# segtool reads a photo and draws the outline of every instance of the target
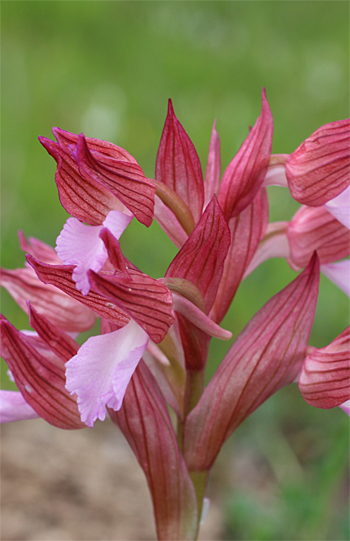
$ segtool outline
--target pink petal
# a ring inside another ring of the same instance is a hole
[[[326,209],[339,221],[346,227],[350,230],[350,186],[341,193],[333,199],[329,200],[325,205]]]
[[[90,289],[90,284],[86,273],[91,269],[97,272],[102,268],[108,257],[107,251],[102,240],[99,235],[104,226],[110,230],[113,235],[118,239],[132,219],[132,215],[127,215],[117,210],[108,212],[109,213],[101,226],[90,226],[85,224],[74,218],[69,218],[65,224],[62,231],[57,239],[57,253],[62,262],[67,265],[76,265],[72,276],[77,285],[77,289],[86,296]]]
[[[329,345],[321,349],[311,348],[303,364],[299,380],[299,388],[305,400],[310,404],[316,407],[328,409],[339,406],[350,399],[350,327],[348,327]]]
[[[179,121],[175,115],[171,100],[169,100],[167,117],[165,123],[157,155],[155,178],[169,187],[183,200],[190,210],[196,224],[198,221],[202,212],[204,197],[203,178],[200,161],[194,146],[192,142]]]
[[[289,225],[287,234],[290,248],[290,258],[289,262],[294,269],[298,270],[306,266],[313,252],[317,250],[321,265],[328,264],[348,256],[350,252],[350,234],[349,230],[330,214],[325,207],[312,207],[302,206],[294,216]]]
[[[170,265],[166,273],[166,277],[170,277],[185,278],[197,286],[205,302],[206,311],[209,311],[215,299],[216,293],[223,273],[224,263],[230,244],[230,233],[225,218],[215,195],[213,197],[212,202],[208,205],[199,222],[187,240]]]
[[[225,340],[230,340],[232,337],[232,333],[222,328],[190,301],[181,295],[173,292],[174,308],[175,311],[181,314],[190,322],[198,328],[210,336]]]
[[[204,183],[205,197],[204,208],[209,204],[214,194],[217,195],[219,187],[220,179],[221,162],[220,153],[220,141],[219,136],[216,130],[216,121],[214,121],[210,143]]]
[[[290,252],[287,234],[288,222],[273,222],[268,225],[265,235],[259,245],[257,250],[254,255],[244,274],[243,280],[256,269],[261,264],[268,259],[277,257],[286,259],[290,257]]]
[[[60,329],[69,332],[82,332],[91,328],[94,324],[97,316],[88,307],[83,305],[52,285],[43,283],[36,275],[32,268],[24,268],[12,270],[1,269],[0,276],[0,284],[5,288],[24,311],[28,314],[27,299],[38,312],[47,318]]]
[[[262,111],[253,128],[249,133],[238,152],[226,169],[221,182],[218,199],[227,221],[236,216],[241,212],[252,202],[263,182],[268,168],[272,144],[273,124],[272,115],[266,99],[265,91],[263,88],[262,97]]]
[[[179,248],[186,242],[188,236],[180,224],[177,218],[170,208],[167,207],[160,198],[156,194],[155,201],[155,210],[154,215],[156,219],[160,226],[172,242]]]
[[[55,176],[56,183],[58,188],[60,202],[67,212],[76,218],[91,225],[100,225],[106,217],[110,210],[114,210],[119,205],[119,201],[116,198],[108,189],[87,176],[82,176],[78,169],[77,162],[67,147],[63,148],[57,143],[49,139],[42,137],[38,137],[41,143],[48,152],[57,161],[57,170]]]
[[[37,413],[41,417],[51,424],[59,428],[70,430],[84,428],[85,425],[81,422],[75,398],[70,396],[65,388],[64,362],[57,356],[51,352],[43,354],[43,349],[37,338],[25,335],[13,327],[4,317],[0,322],[1,338],[1,355],[6,362],[24,399]]]
[[[339,407],[349,416],[350,416],[350,400],[347,400],[347,401],[340,405]]]
[[[263,182],[263,186],[266,187],[271,185],[287,187],[288,185],[287,179],[285,173],[285,168],[283,164],[272,165],[270,164],[267,171],[265,178]]]
[[[106,406],[118,411],[121,407],[125,392],[131,378],[148,344],[148,335],[131,319],[126,326],[116,331],[106,334],[89,338],[79,350],[77,355],[66,363],[66,387],[71,394],[75,393],[78,398],[78,405],[82,421],[89,426],[92,427],[96,419],[104,420],[106,415]]]
[[[77,148],[72,153],[78,164],[80,173],[85,177],[99,183],[106,188],[128,208],[139,221],[148,227],[152,223],[154,211],[154,207],[155,187],[151,181],[146,178],[141,168],[137,163],[113,158],[105,154],[90,149],[87,141],[83,134],[79,134]]]
[[[345,260],[337,263],[322,265],[321,268],[322,273],[326,276],[350,298],[350,260]]]
[[[184,450],[186,461],[190,470],[204,471],[210,469],[223,443],[245,418],[269,397],[282,387],[294,381],[304,359],[315,313],[318,291],[319,273],[317,257],[314,256],[306,270],[283,290],[272,298],[252,319],[238,337],[221,363],[198,403],[188,416],[185,429]]]
[[[190,540],[196,537],[198,515],[195,492],[184,458],[180,450],[166,403],[155,379],[141,360],[127,389],[122,407],[119,412],[110,411],[111,418],[118,426],[128,441],[147,478],[152,498],[157,531],[157,539],[162,540]]]
[[[167,333],[170,326],[174,323],[173,304],[172,296],[168,288],[158,281],[135,269],[129,268],[128,270],[131,280],[122,275],[110,275],[103,273],[97,274],[92,271],[89,272],[89,277],[92,288],[113,303],[119,306],[124,310],[147,332],[151,339],[158,343],[162,341]]]
[[[22,231],[19,231],[18,234],[21,250],[48,264],[57,264],[61,263],[61,262],[55,250],[55,249],[43,242],[38,239],[31,237],[27,240],[24,235]]]
[[[222,278],[218,290],[210,315],[216,322],[220,322],[224,317],[230,306],[241,281],[242,281],[245,270],[257,249],[266,229],[268,221],[268,201],[265,189],[260,189],[253,202],[237,216],[229,220],[229,227],[231,238],[231,242],[225,262]]]
[[[137,162],[134,157],[121,147],[109,142],[93,138],[86,137],[85,140],[90,150],[96,151],[106,156],[114,159],[137,164]],[[52,130],[60,146],[66,151],[70,151],[76,148],[79,136],[70,132],[54,127]]]
[[[294,199],[303,204],[311,206],[321,206],[345,190],[350,183],[349,166],[350,142],[349,119],[330,123],[319,128],[298,147],[289,157],[286,163],[286,174],[290,191]]]
[[[51,284],[77,301],[88,307],[100,316],[119,326],[123,326],[127,324],[130,318],[123,309],[107,301],[106,298],[92,290],[85,296],[77,289],[72,279],[72,274],[74,270],[74,266],[56,265],[49,265],[39,262],[28,254],[27,259],[28,263],[33,267],[37,275],[44,284]]]
[[[10,391],[0,390],[0,424],[5,423],[24,420],[32,419],[40,417],[36,412],[25,400],[20,392],[16,391]]]
[[[68,334],[61,331],[47,319],[34,310],[28,302],[29,306],[30,325],[37,332],[41,339],[45,342],[52,352],[65,362],[72,358],[78,351],[79,347],[76,341],[70,336]]]

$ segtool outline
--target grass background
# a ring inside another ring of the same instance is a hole
[[[265,87],[274,119],[273,153],[290,153],[321,124],[348,117],[349,111],[349,3],[341,1],[33,1],[3,1],[1,5],[2,19],[2,98],[1,107],[2,203],[1,230],[2,266],[12,268],[22,266],[24,259],[16,239],[18,228],[53,245],[67,216],[58,199],[54,178],[55,163],[37,141],[37,135],[51,136],[51,126],[111,141],[127,149],[138,161],[148,176],[153,177],[155,159],[167,108],[167,99],[171,97],[177,115],[195,144],[204,170],[212,123],[215,117],[221,140],[223,170],[232,158],[259,114],[261,105],[261,87]],[[321,411],[306,405],[295,385],[276,394],[241,426],[228,444],[236,448],[254,448],[274,480],[270,486],[275,502],[266,506],[258,495],[244,486],[238,492],[228,487],[225,497],[227,539],[307,539],[348,539],[347,503],[348,421],[341,410]],[[242,284],[223,325],[236,336],[261,306],[295,277],[285,261],[273,260],[265,263]],[[155,277],[163,276],[176,250],[155,222],[148,230],[134,222],[122,236],[124,253],[144,271]],[[344,329],[348,320],[348,303],[344,294],[322,277],[316,317],[311,344],[322,348]],[[270,188],[270,221],[290,219],[298,206],[283,188]],[[27,318],[5,292],[2,296],[2,312],[19,328],[29,327]],[[230,345],[213,341],[208,372],[209,378]],[[3,365],[2,388],[10,388]]]

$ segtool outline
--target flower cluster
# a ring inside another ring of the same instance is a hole
[[[60,429],[92,427],[97,419],[104,420],[107,413],[123,432],[146,475],[153,502],[159,540],[196,539],[208,474],[224,442],[247,416],[279,389],[296,380],[306,402],[320,408],[340,407],[349,412],[349,327],[322,350],[308,345],[315,313],[320,270],[349,295],[349,235],[350,221],[349,120],[334,122],[319,128],[290,155],[272,155],[273,118],[263,90],[261,114],[221,178],[220,140],[214,123],[204,179],[196,149],[175,114],[171,100],[157,155],[154,179],[146,178],[137,161],[125,150],[113,144],[53,128],[56,142],[40,136],[40,142],[57,162],[56,181],[61,203],[71,216],[58,236],[56,250],[38,240],[20,235],[20,246],[27,255],[25,268],[1,271],[1,283],[28,315],[32,331],[19,331],[1,315],[1,352],[20,391],[0,391],[1,422],[40,417]],[[233,335],[219,326],[233,300],[241,281],[264,261],[272,257],[285,257],[293,269],[302,272],[284,289],[267,302],[236,339],[206,388],[203,384],[211,336],[228,340]],[[118,240],[133,218],[148,227],[154,217],[179,250],[163,278],[155,279],[145,274],[124,256]],[[269,223],[266,186],[274,184],[288,187],[292,196],[302,205],[291,221]],[[100,333],[79,346],[75,335],[92,327],[100,317]]]

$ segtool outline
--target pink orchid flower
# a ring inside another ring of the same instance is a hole
[[[118,146],[54,128],[57,143],[41,137],[40,141],[57,162],[56,180],[62,205],[71,214],[57,240],[57,252],[34,239],[20,241],[27,254],[27,268],[3,272],[2,283],[29,315],[34,334],[17,331],[4,317],[1,322],[1,352],[20,391],[0,393],[1,422],[40,417],[61,429],[92,427],[97,419],[104,420],[107,413],[124,434],[145,473],[152,497],[158,540],[196,540],[203,513],[203,499],[209,473],[224,442],[247,417],[276,391],[297,380],[304,399],[315,407],[349,409],[349,327],[329,345],[320,349],[308,346],[317,303],[320,270],[349,294],[349,221],[349,121],[340,121],[321,127],[290,155],[271,156],[273,118],[263,89],[261,113],[221,178],[220,139],[214,122],[204,179],[198,154],[190,138],[176,116],[170,99],[156,161],[155,180],[147,179],[134,158]],[[232,333],[219,327],[243,279],[266,259],[282,256],[299,275],[264,305],[236,338],[207,386],[204,377],[211,337],[230,340]],[[124,257],[118,240],[133,216],[148,227],[154,217],[179,250],[162,278],[157,280],[143,273]],[[290,221],[268,223],[268,196],[265,187],[271,184],[285,185],[302,205]],[[91,337],[80,347],[69,333],[74,329],[78,331],[101,317],[101,334]],[[176,424],[169,413],[171,407]]]

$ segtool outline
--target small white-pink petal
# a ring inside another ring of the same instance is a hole
[[[133,218],[133,214],[131,214],[125,207],[125,213],[118,210],[113,210],[109,212],[106,218],[103,223],[103,226],[109,230],[118,240],[128,225],[129,225]]]
[[[106,406],[110,407],[116,411],[120,409],[129,382],[147,346],[149,338],[146,332],[131,319],[126,326],[113,332],[89,338],[81,347],[76,355],[66,363],[66,387],[71,394],[76,394],[78,407],[82,421],[88,426],[92,427],[96,419],[104,420],[106,415]]]
[[[284,165],[279,164],[275,165],[271,165],[268,169],[263,183],[263,188],[272,185],[277,186],[288,187],[287,177],[286,179],[285,169]]]
[[[25,400],[22,395],[19,391],[12,391],[0,390],[0,424],[5,423],[23,420],[38,418],[40,417],[35,411]]]
[[[99,236],[103,227],[108,228],[114,236],[118,239],[132,219],[132,215],[121,212],[117,210],[114,210],[109,212],[103,224],[99,226],[93,226],[87,225],[72,217],[67,220],[63,229],[57,239],[56,251],[62,262],[67,265],[76,265],[72,277],[76,284],[77,289],[83,293],[83,295],[87,295],[90,289],[90,285],[87,274],[90,269],[97,272],[102,268],[108,257],[107,251],[102,240]]]
[[[326,209],[340,222],[346,227],[350,230],[350,186],[341,193],[333,199],[329,201],[325,204]]]
[[[350,259],[338,262],[329,264],[321,265],[320,269],[322,273],[326,276],[350,298]]]
[[[350,400],[349,400],[345,402],[339,406],[349,417],[350,415]]]

